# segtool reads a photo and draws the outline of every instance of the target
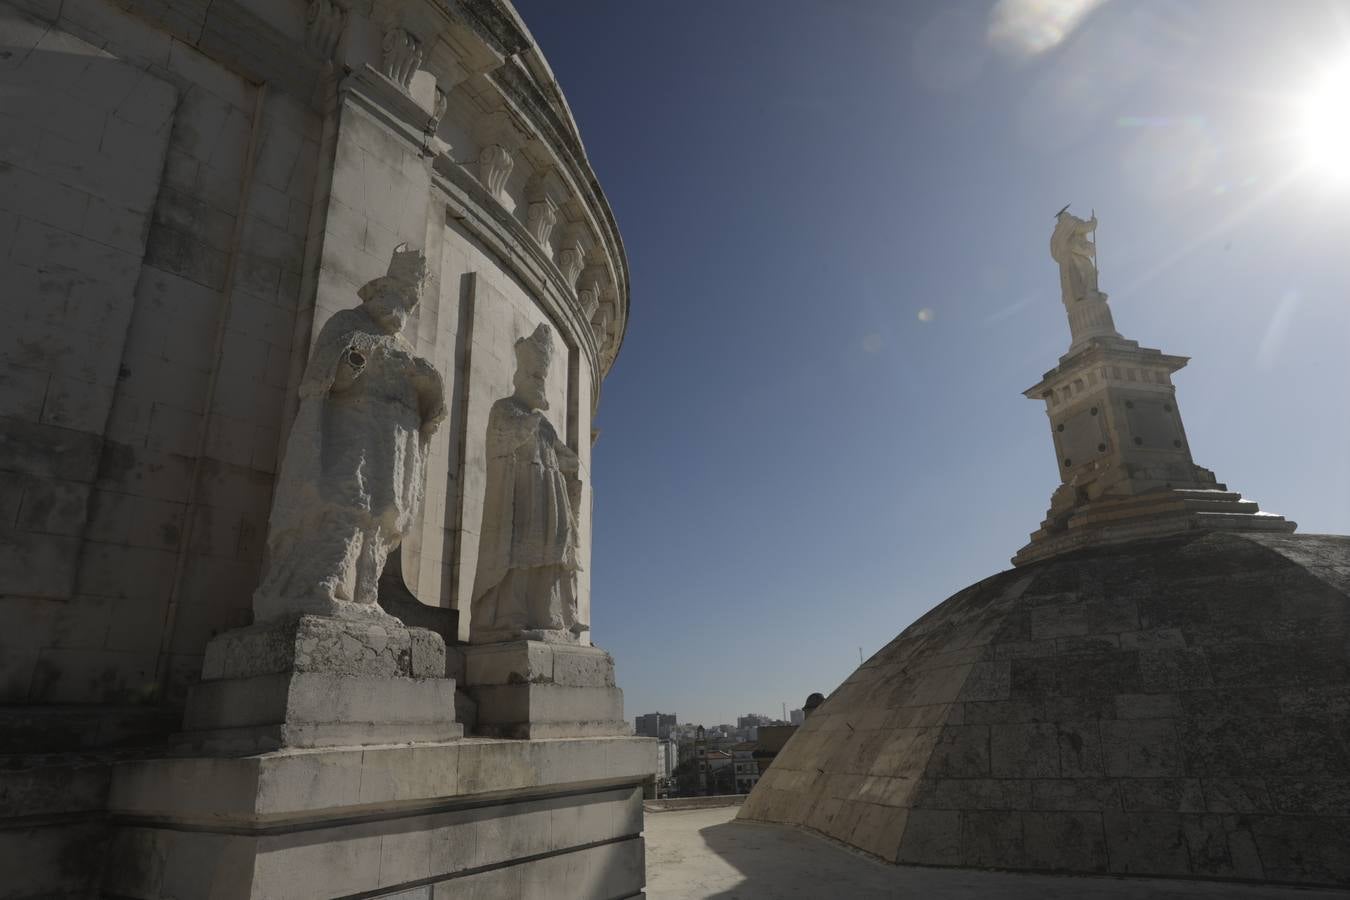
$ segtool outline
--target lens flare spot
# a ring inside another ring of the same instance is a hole
[[[933,309],[925,307],[919,310],[917,314],[918,321],[925,323],[931,323],[935,318],[935,313]]]
[[[1036,56],[1060,44],[1076,29],[1092,10],[1101,5],[1105,0],[998,0],[990,14],[987,37],[993,47],[1012,56],[1027,58]]]
[[[1300,134],[1307,163],[1323,175],[1338,181],[1350,182],[1350,59],[1322,75],[1304,98],[1301,108]]]

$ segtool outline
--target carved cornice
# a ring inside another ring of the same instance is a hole
[[[487,78],[539,135],[540,139],[550,146],[572,172],[578,188],[584,192],[586,206],[596,218],[596,224],[603,232],[601,238],[614,262],[618,303],[616,317],[619,338],[626,323],[628,299],[628,268],[622,240],[611,210],[590,167],[574,125],[563,105],[555,108],[520,58],[512,58],[487,74]],[[559,250],[560,266],[565,251]],[[532,50],[524,55],[531,56],[536,52]]]
[[[382,46],[382,73],[405,89],[410,87],[413,76],[421,65],[423,52],[420,40],[409,31],[398,25],[390,25],[385,31]]]
[[[305,39],[306,49],[315,57],[324,61],[331,60],[342,35],[346,20],[346,10],[332,0],[311,0],[306,11],[306,30]]]
[[[520,220],[487,194],[486,188],[466,169],[443,156],[433,162],[433,183],[446,201],[448,215],[483,245],[512,272],[556,322],[564,325],[569,338],[582,352],[591,381],[592,408],[598,405],[603,369],[599,342],[578,307],[571,284],[565,284],[558,267],[551,262]]]
[[[450,13],[462,21],[481,39],[503,57],[514,55],[523,52],[530,47],[530,40],[512,16],[506,14],[499,4],[490,0],[443,0]]]

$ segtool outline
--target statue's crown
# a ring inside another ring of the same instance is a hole
[[[515,347],[518,362],[533,361],[538,362],[541,367],[547,367],[551,361],[553,353],[553,339],[551,330],[545,323],[540,323],[531,335],[516,340]]]
[[[398,245],[394,250],[387,271],[388,276],[409,284],[420,285],[425,279],[427,272],[427,263],[425,255],[421,250],[412,248],[405,242]]]

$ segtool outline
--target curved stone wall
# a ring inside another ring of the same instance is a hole
[[[401,610],[453,638],[466,639],[482,517],[482,461],[486,411],[511,388],[512,342],[546,323],[557,350],[548,380],[551,424],[581,459],[581,604],[589,605],[591,418],[626,329],[629,287],[623,243],[560,90],[514,9],[499,0],[232,0],[168,5],[150,0],[98,0],[66,5],[0,0],[0,11],[16,52],[8,63],[20,128],[7,150],[0,223],[16,243],[0,265],[23,316],[1,348],[6,443],[0,456],[0,625],[0,704],[179,706],[211,636],[248,623],[261,565],[271,494],[309,348],[332,313],[357,304],[356,287],[383,272],[395,244],[425,248],[432,269],[422,304],[406,333],[444,375],[451,414],[435,440],[422,519],[385,580]],[[86,728],[61,728],[32,746],[102,740]],[[168,717],[126,727],[163,732]]]
[[[332,183],[325,209],[310,336],[333,312],[347,305],[357,285],[376,274],[399,241],[426,248],[433,272],[417,321],[411,327],[419,352],[438,363],[451,398],[451,422],[434,443],[422,526],[403,547],[401,577],[411,594],[427,606],[466,611],[473,589],[483,508],[484,437],[491,404],[512,392],[513,343],[544,323],[555,333],[557,347],[549,382],[551,424],[581,459],[582,568],[578,591],[583,616],[589,609],[590,462],[591,424],[603,377],[618,352],[628,314],[627,264],[613,217],[588,163],[560,90],[514,11],[508,4],[404,2],[343,9],[341,36],[333,48]],[[459,638],[468,638],[468,614],[459,615]]]

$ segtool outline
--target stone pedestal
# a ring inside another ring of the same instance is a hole
[[[622,691],[615,686],[613,659],[607,652],[595,647],[525,640],[465,647],[465,688],[478,705],[477,733],[487,736],[529,739],[626,735],[630,733],[623,715]]]
[[[454,715],[455,682],[446,676],[446,651],[442,638],[429,630],[405,627],[395,619],[360,621],[306,615],[225,632],[207,645],[201,683],[192,689],[187,706],[183,733],[177,739],[185,749],[216,753],[253,753],[281,749],[440,741],[462,737],[463,730]]]

